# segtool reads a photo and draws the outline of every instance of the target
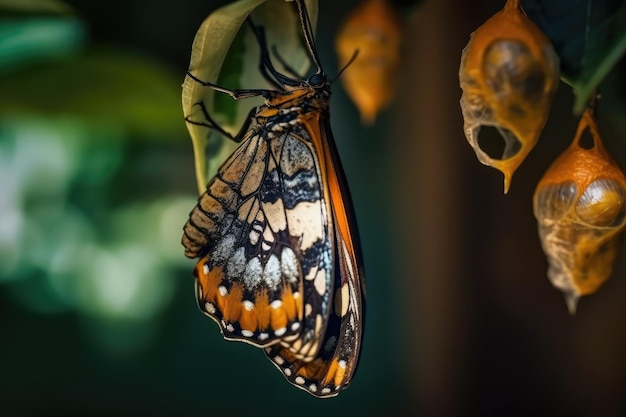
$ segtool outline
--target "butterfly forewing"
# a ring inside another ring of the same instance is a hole
[[[324,180],[333,226],[333,250],[332,254],[334,267],[332,305],[324,337],[319,341],[320,347],[319,354],[312,360],[306,361],[293,354],[293,350],[278,345],[266,348],[266,354],[291,383],[319,397],[329,397],[337,395],[340,390],[348,386],[357,367],[362,339],[362,328],[364,301],[364,287],[361,255],[351,201],[328,121],[324,114],[310,112],[301,119],[301,123],[310,131],[324,170]]]

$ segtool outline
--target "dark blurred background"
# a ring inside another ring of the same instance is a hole
[[[571,88],[562,83],[541,140],[513,178],[510,194],[502,195],[502,174],[479,164],[463,136],[458,79],[459,56],[472,31],[503,6],[503,1],[424,0],[404,9],[405,29],[401,95],[370,129],[360,125],[358,113],[337,82],[334,89],[332,123],[355,204],[366,265],[368,310],[364,345],[359,370],[350,387],[335,399],[319,400],[289,385],[257,348],[223,341],[216,325],[198,311],[193,294],[192,261],[187,260],[179,243],[183,224],[196,199],[192,147],[181,116],[180,87],[188,65],[192,40],[204,17],[225,1],[106,1],[68,0],[76,18],[59,18],[56,13],[28,15],[7,12],[0,30],[0,414],[8,416],[61,415],[65,416],[276,415],[323,416],[442,415],[525,415],[626,416],[626,302],[626,256],[623,249],[612,278],[594,295],[582,298],[576,316],[569,315],[561,294],[549,282],[532,212],[532,192],[548,166],[570,143],[577,125]],[[599,115],[605,147],[626,167],[624,60],[605,80]],[[338,26],[358,1],[332,2],[321,0],[317,47],[329,74],[337,68],[332,46]]]

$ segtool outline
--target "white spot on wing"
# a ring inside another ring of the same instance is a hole
[[[283,276],[291,283],[298,281],[299,277],[299,266],[298,261],[295,254],[291,248],[285,246],[281,253],[281,268]]]
[[[251,337],[253,336],[253,332],[248,330],[242,330],[241,333],[244,337]]]
[[[197,280],[195,283],[196,292],[196,296],[198,300],[199,300],[203,298],[203,294],[201,285],[200,285]]]
[[[316,384],[312,384],[309,386],[309,390],[314,393],[317,391],[317,387]]]
[[[322,394],[329,394],[331,391],[331,389],[327,387],[326,387],[322,389]]]
[[[269,334],[264,332],[263,332],[259,334],[258,339],[261,340],[266,340],[269,336]]]
[[[326,280],[326,273],[324,269],[321,269],[315,278],[314,282],[314,286],[317,292],[320,296],[323,296],[326,292],[327,285]]]
[[[309,272],[305,277],[306,280],[314,280],[317,275],[318,275],[318,271],[319,269],[317,265],[314,265],[309,271]]]
[[[304,378],[303,378],[299,376],[295,378],[295,382],[300,385],[303,385],[305,382]]]
[[[271,288],[276,288],[281,281],[281,272],[280,263],[278,259],[275,255],[271,255],[268,260],[264,270],[263,278],[267,284]]]
[[[323,219],[325,218],[323,209],[320,200],[312,202],[304,201],[299,203],[292,209],[286,210],[287,216],[287,221],[289,225],[289,234],[293,236],[301,236],[301,246],[304,250],[308,249],[316,242],[322,240],[324,233]]]
[[[232,254],[234,250],[236,242],[236,237],[231,234],[227,234],[219,241],[215,248],[212,254],[212,260],[219,264],[224,264]]]
[[[247,264],[243,273],[243,277],[244,285],[248,288],[253,288],[257,286],[261,281],[263,273],[263,269],[261,263],[259,259],[255,257],[249,260]]]
[[[252,311],[253,310],[255,306],[254,303],[248,300],[244,300],[242,303],[245,310],[250,311]]]
[[[228,291],[225,286],[221,285],[218,288],[219,294],[222,296],[226,296],[228,293]]]
[[[300,322],[293,322],[291,326],[291,330],[294,331],[298,330],[300,328],[301,324]]]
[[[226,330],[230,331],[228,332],[233,332],[234,330],[234,329],[233,325],[229,323],[229,324],[226,325]]]
[[[335,313],[341,317],[345,316],[347,314],[350,300],[349,298],[350,294],[348,284],[343,284],[340,289],[335,290],[335,297],[334,304]]]
[[[256,245],[258,242],[261,235],[262,230],[262,226],[260,224],[256,223],[255,223],[250,231],[249,236],[249,241],[251,245]]]
[[[285,362],[283,358],[280,356],[278,355],[273,358],[275,362],[279,365],[283,365]]]
[[[285,375],[289,377],[290,375],[291,377],[292,372],[290,368],[285,368],[283,371]]]
[[[214,314],[216,311],[215,307],[212,303],[208,302],[206,302],[205,305],[205,311],[210,314]]]
[[[277,309],[281,307],[282,305],[282,301],[280,300],[274,300],[270,305],[272,308]]]
[[[245,250],[243,247],[239,247],[234,253],[229,260],[227,265],[229,277],[234,278],[241,276],[245,268],[246,264]]]
[[[286,327],[281,327],[283,328],[276,329],[274,333],[275,333],[275,335],[280,337],[281,336],[286,333]]]

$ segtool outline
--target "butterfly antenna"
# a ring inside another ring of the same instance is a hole
[[[330,84],[334,83],[342,74],[356,59],[359,53],[359,52],[358,48],[353,54],[346,64],[343,66],[334,79],[330,81]]]
[[[317,68],[317,74],[324,74],[319,57],[318,58],[311,22],[303,0],[297,0],[295,1],[303,28],[305,42],[310,53],[314,63]]]

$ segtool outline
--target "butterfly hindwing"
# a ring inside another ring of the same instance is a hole
[[[297,358],[290,349],[277,345],[265,348],[267,356],[278,368],[293,385],[305,390],[318,397],[328,397],[337,395],[341,389],[346,388],[350,382],[357,366],[362,336],[361,323],[361,309],[362,305],[360,280],[344,279],[343,286],[341,275],[337,274],[333,309],[330,315],[324,338],[320,343],[320,349],[316,357],[308,362]]]

